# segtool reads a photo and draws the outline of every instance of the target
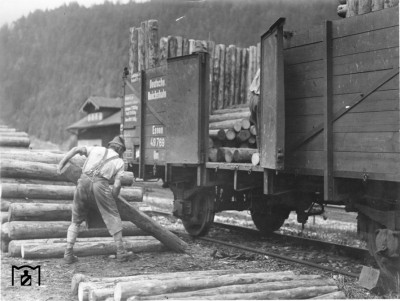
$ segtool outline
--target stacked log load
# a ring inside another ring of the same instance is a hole
[[[73,295],[78,295],[78,301],[95,300],[163,300],[167,299],[178,300],[229,300],[240,299],[244,300],[265,299],[345,299],[344,293],[339,290],[334,280],[317,275],[297,275],[290,271],[273,272],[230,270],[210,270],[206,271],[176,272],[153,274],[145,274],[132,276],[101,278],[91,277],[81,274],[75,274],[72,279],[71,287]]]
[[[399,5],[399,0],[338,0],[339,4],[337,9],[337,13],[340,17],[345,18],[351,17],[368,13],[388,8],[394,7]]]
[[[71,218],[71,207],[75,186],[65,174],[57,175],[57,165],[64,155],[57,151],[50,151],[11,149],[0,149],[2,193],[1,200],[1,210],[2,226],[1,233],[2,251],[8,251],[11,256],[29,258],[62,257],[68,228]],[[110,235],[106,228],[87,229],[84,224],[80,229],[79,239],[76,245],[76,253],[81,256],[110,254],[115,251],[112,239],[104,238]],[[145,251],[159,251],[164,249],[163,245],[158,241],[129,221],[123,221],[123,234],[126,238],[127,248],[135,252]],[[121,195],[132,204],[134,203],[144,211],[147,207],[139,205],[143,198],[143,187],[133,187],[133,174],[125,172],[122,178],[122,184]],[[76,166],[83,166],[85,157],[76,156],[70,161]]]

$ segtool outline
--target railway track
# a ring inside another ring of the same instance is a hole
[[[289,243],[293,246],[301,246],[302,249],[307,248],[307,250],[296,250],[293,252],[306,252],[311,248],[315,248],[325,253],[339,254],[343,258],[348,257],[358,261],[363,261],[371,259],[368,250],[313,239],[275,233],[268,236],[262,236],[258,230],[224,223],[214,222],[213,229],[227,229],[245,237],[248,239],[252,237],[254,242],[268,242],[271,246],[271,240],[273,244],[280,243]],[[206,242],[260,255],[268,256],[285,262],[298,264],[354,278],[359,278],[359,271],[355,272],[347,271],[343,269],[316,263],[314,259],[306,260],[297,258],[284,254],[286,252],[278,252],[266,251],[264,247],[250,247],[251,243],[246,243],[246,246],[229,242],[219,238],[203,237],[196,237],[195,240]],[[160,215],[172,219],[177,219],[169,213],[153,210],[149,213],[152,215]],[[176,231],[175,234],[190,237],[187,233]],[[334,260],[338,260],[336,255]]]

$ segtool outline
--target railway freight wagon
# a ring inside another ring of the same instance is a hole
[[[285,19],[280,19],[261,37],[260,94],[257,147],[260,159],[259,164],[232,162],[209,162],[209,118],[212,109],[210,103],[210,74],[209,53],[201,52],[168,59],[167,63],[158,67],[145,69],[125,79],[123,130],[128,145],[125,159],[137,177],[145,178],[162,178],[174,193],[174,215],[181,218],[188,233],[192,235],[204,235],[212,224],[215,212],[227,210],[249,210],[258,229],[266,233],[279,229],[291,212],[296,212],[298,222],[305,223],[309,216],[323,213],[325,204],[345,204],[346,210],[358,212],[358,229],[383,272],[393,279],[399,272],[400,228],[399,71],[399,17],[397,7],[337,21],[330,21],[301,33],[286,32],[284,27]]]

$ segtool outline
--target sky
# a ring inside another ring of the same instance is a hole
[[[30,12],[34,12],[35,10],[40,9],[38,10],[54,9],[63,5],[64,4],[68,4],[72,2],[76,2],[82,6],[89,7],[95,4],[100,4],[104,3],[104,0],[0,0],[0,27],[7,23],[10,24],[23,16],[27,16]],[[109,0],[109,2],[118,2],[122,4],[129,2],[129,0]]]

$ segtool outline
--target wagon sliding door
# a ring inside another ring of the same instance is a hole
[[[284,87],[283,43],[283,26],[286,19],[280,18],[261,38],[261,57],[260,80],[260,100],[261,106],[260,135],[260,165],[265,168],[279,170],[284,169],[284,153],[285,131],[285,110]]]
[[[168,60],[167,83],[168,105],[167,113],[168,117],[166,146],[167,148],[166,163],[179,164],[204,164],[208,141],[208,85],[207,62],[207,54],[200,54],[173,58]]]

